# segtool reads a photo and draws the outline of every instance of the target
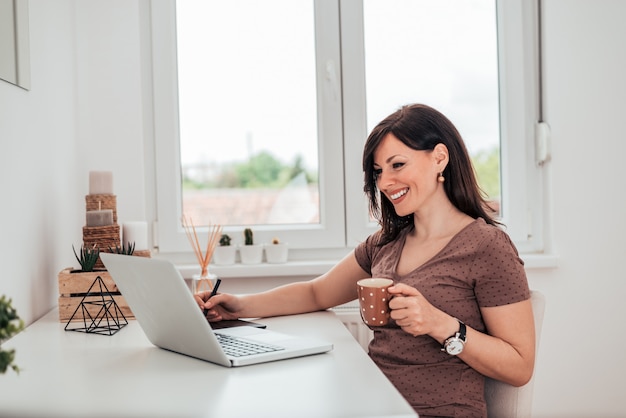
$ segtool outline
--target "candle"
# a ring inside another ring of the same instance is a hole
[[[113,225],[113,211],[110,209],[106,209],[102,210],[95,210],[86,212],[86,223],[87,227],[91,227],[108,226]]]
[[[148,243],[147,222],[136,221],[134,222],[129,222],[123,223],[122,232],[122,244],[126,245],[134,242],[135,246],[135,251],[139,251],[148,250]]]
[[[89,171],[89,195],[100,194],[113,194],[113,180],[111,171]]]

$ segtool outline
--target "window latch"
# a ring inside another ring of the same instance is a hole
[[[538,166],[542,166],[550,160],[551,156],[550,143],[551,139],[551,135],[550,126],[545,122],[538,122],[535,126],[535,159]]]

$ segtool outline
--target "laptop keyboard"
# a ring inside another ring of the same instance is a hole
[[[238,357],[283,350],[283,347],[268,344],[253,342],[235,337],[218,333],[215,333],[218,341],[227,355]]]

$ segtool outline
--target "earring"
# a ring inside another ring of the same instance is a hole
[[[437,180],[439,183],[443,183],[445,181],[445,177],[444,177],[442,172],[438,174]]]

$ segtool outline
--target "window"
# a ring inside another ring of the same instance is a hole
[[[428,1],[402,0],[358,0],[295,2],[288,0],[239,0],[231,2],[180,2],[177,16],[174,2],[152,2],[152,22],[158,239],[161,252],[188,252],[188,244],[180,220],[183,214],[193,213],[197,223],[220,223],[239,242],[242,228],[252,226],[257,242],[268,242],[274,235],[289,243],[295,257],[336,256],[365,238],[376,226],[370,220],[362,187],[361,151],[369,130],[381,119],[405,103],[422,102],[434,106],[450,117],[460,130],[477,165],[491,173],[478,178],[493,199],[500,201],[502,218],[521,252],[539,252],[543,247],[541,171],[533,162],[534,125],[537,118],[534,11],[529,2],[484,0]],[[228,209],[224,218],[218,211],[230,199],[237,208],[254,209],[247,214]],[[255,169],[257,163],[263,164],[264,170]],[[270,201],[261,204],[259,196]]]
[[[233,226],[320,224],[319,200],[314,19],[313,3],[308,1],[274,0],[255,2],[237,0],[226,2],[177,2],[177,35],[180,136],[182,179],[182,211],[200,225],[217,224]]]

